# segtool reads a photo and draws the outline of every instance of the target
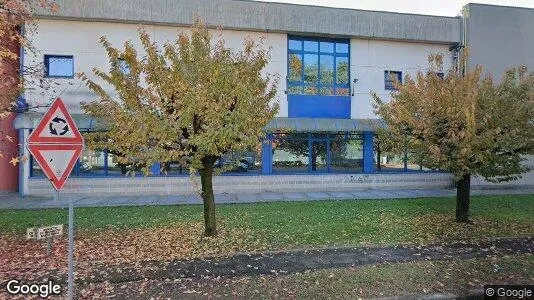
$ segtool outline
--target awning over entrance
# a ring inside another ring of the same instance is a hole
[[[35,128],[40,120],[43,116],[43,113],[27,112],[18,115],[15,119],[14,124],[14,129],[31,129]],[[72,116],[76,125],[80,131],[87,131],[94,130],[97,124],[97,120],[88,115],[82,114],[72,114]]]
[[[363,131],[375,132],[379,128],[383,127],[383,122],[379,119],[339,119],[317,118],[294,118],[276,117],[271,120],[265,128],[266,132],[281,132],[285,131],[298,132],[365,132]]]
[[[269,122],[265,128],[266,132],[281,132],[285,131],[294,132],[365,132],[363,131],[375,132],[379,128],[383,127],[383,122],[379,119],[341,119],[319,118],[298,118],[276,117]],[[18,115],[14,123],[15,129],[33,129],[42,117],[41,113],[27,112]],[[82,131],[90,131],[96,129],[98,121],[90,116],[85,114],[72,114],[73,118],[78,128]]]

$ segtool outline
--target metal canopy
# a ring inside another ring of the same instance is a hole
[[[276,117],[271,120],[265,128],[266,132],[281,132],[285,131],[296,132],[361,132],[366,131],[375,132],[379,128],[383,127],[383,122],[378,119],[341,119],[319,118],[292,118]]]
[[[297,118],[275,117],[265,126],[265,131],[270,132],[360,132],[366,131],[375,132],[379,128],[383,127],[383,122],[379,119],[342,119],[320,118]],[[14,125],[15,129],[33,129],[44,114],[32,112],[27,112],[18,115],[15,120]],[[95,130],[100,123],[95,119],[88,115],[84,114],[73,114],[72,116],[77,127],[82,131],[88,131]]]
[[[43,113],[27,112],[18,115],[15,119],[14,124],[14,129],[31,129],[35,128],[40,120],[43,116]],[[96,120],[90,116],[85,114],[72,114],[72,117],[77,128],[81,131],[87,131],[94,130],[98,124]]]

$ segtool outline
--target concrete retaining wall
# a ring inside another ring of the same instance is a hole
[[[345,191],[367,189],[389,189],[453,188],[452,175],[443,173],[412,173],[398,174],[339,174],[305,175],[233,176],[222,176],[214,177],[214,193],[241,193],[322,191]],[[125,195],[168,194],[187,195],[194,194],[197,190],[196,186],[200,188],[199,178],[195,179],[196,183],[188,177],[140,177],[134,178],[73,178],[69,179],[62,193],[70,194],[105,195]],[[30,178],[28,195],[48,196],[53,195],[53,190],[49,182],[43,178]]]

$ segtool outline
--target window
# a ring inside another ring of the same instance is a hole
[[[74,78],[74,61],[73,56],[65,56],[45,55],[44,59],[45,69],[45,77],[60,78]]]
[[[344,173],[359,172],[363,172],[363,138],[361,134],[340,132],[341,133],[282,133],[274,134],[272,141],[273,153],[273,172],[276,173],[339,172]]]
[[[106,175],[109,166],[108,161],[108,152],[102,149],[92,149],[84,148],[79,160],[77,167],[77,176],[91,176]]]
[[[332,172],[355,172],[353,171],[362,172],[363,170],[363,136],[360,134],[339,134],[333,136],[330,147],[331,154],[331,168]]]
[[[307,172],[309,163],[309,150],[308,135],[306,134],[294,133],[292,134],[276,134],[272,144],[273,148],[273,172],[277,173],[281,173],[285,172],[290,173],[294,173]]]
[[[131,71],[129,66],[127,62],[125,60],[121,59],[119,59],[119,68],[121,72],[125,75],[129,75]]]
[[[386,71],[384,72],[385,88],[387,90],[396,90],[396,88],[394,86],[394,82],[397,81],[401,83],[402,83],[402,72],[398,71]]]
[[[322,95],[326,96],[333,95],[349,95],[349,46],[348,41],[344,40],[324,39],[295,37],[290,37],[288,44],[288,94]]]

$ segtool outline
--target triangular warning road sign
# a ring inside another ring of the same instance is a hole
[[[57,98],[45,114],[28,139],[28,144],[37,143],[50,143],[73,144],[83,144],[83,138],[77,128],[71,116],[68,112],[64,104],[60,98]]]
[[[27,147],[46,175],[51,181],[56,190],[60,190],[69,176],[83,148],[83,145],[69,144],[71,145],[53,144],[31,144]]]

